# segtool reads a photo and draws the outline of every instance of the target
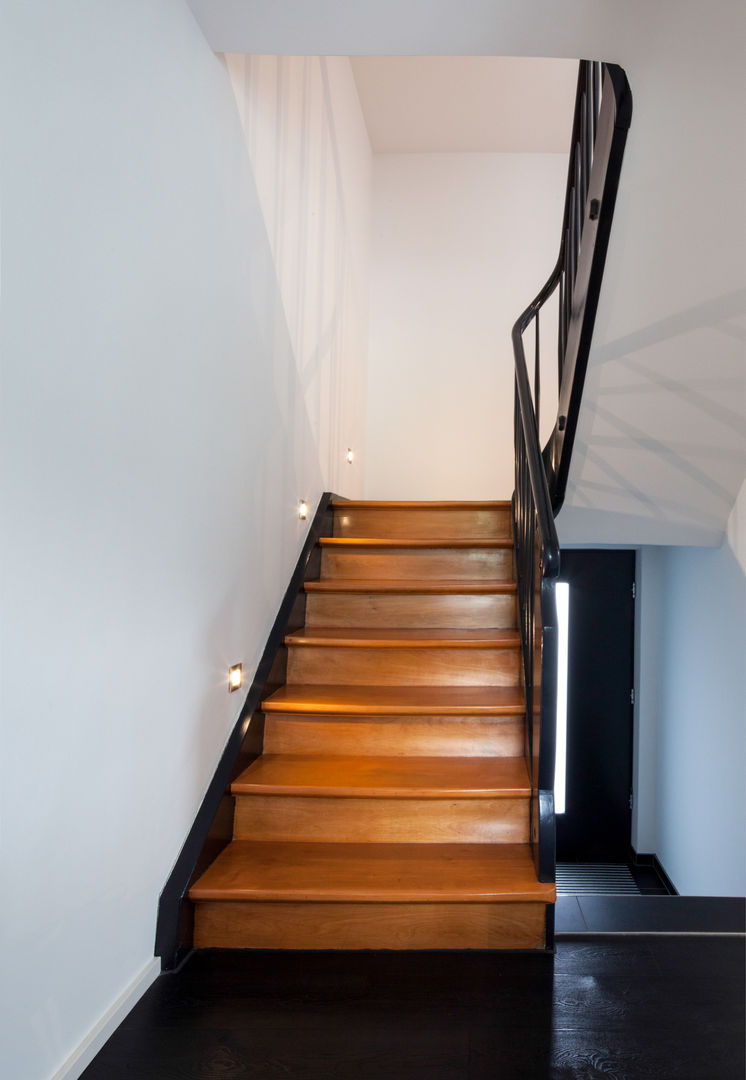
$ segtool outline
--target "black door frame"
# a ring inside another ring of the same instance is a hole
[[[570,583],[570,620],[568,682],[567,810],[557,817],[557,858],[562,861],[626,861],[631,846],[634,737],[635,619],[636,550],[632,549],[590,547],[586,548],[562,548],[560,580]]]

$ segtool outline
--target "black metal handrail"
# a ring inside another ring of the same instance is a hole
[[[532,782],[531,837],[539,881],[553,881],[555,876],[554,765],[555,760],[557,684],[557,619],[555,589],[560,567],[560,551],[554,520],[563,502],[627,133],[631,119],[631,95],[624,71],[616,65],[580,61],[559,257],[549,280],[513,326],[512,337],[515,362],[515,406],[514,410],[515,488],[513,499],[513,523],[527,713],[525,746]],[[558,407],[552,435],[542,453],[539,434],[541,367],[539,321],[541,308],[558,287]],[[535,327],[533,389],[530,382],[523,341],[524,333],[533,322]]]
[[[516,365],[514,421],[515,458],[515,489],[513,497],[513,529],[526,703],[525,754],[528,762],[532,789],[530,834],[539,881],[553,881],[555,877],[553,784],[554,767],[557,666],[557,624],[555,588],[560,566],[560,553],[545,470],[541,454],[536,414],[527,372],[521,326],[525,314],[512,330]],[[532,306],[530,320],[539,316]]]
[[[528,311],[537,311],[554,290],[559,287],[559,312],[557,342],[558,366],[558,403],[554,428],[543,453],[554,515],[561,509],[564,498],[612,223],[624,151],[632,114],[632,98],[625,72],[619,65],[580,61],[559,258],[552,275]]]

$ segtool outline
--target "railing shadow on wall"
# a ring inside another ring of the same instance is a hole
[[[632,97],[625,73],[618,65],[582,60],[579,69],[559,257],[549,280],[515,323],[512,333],[515,367],[514,439],[515,457],[515,489],[513,497],[513,524],[526,700],[526,752],[532,788],[530,835],[538,877],[542,882],[555,880],[554,771],[555,767],[558,659],[558,632],[556,585],[560,572],[560,551],[554,520],[564,499],[627,134],[632,114]],[[542,451],[539,435],[541,372],[540,312],[547,299],[559,288],[557,340],[558,376],[557,414],[549,440]],[[523,336],[534,323],[534,366],[531,380],[526,360]]]

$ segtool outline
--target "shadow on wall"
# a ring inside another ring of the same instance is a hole
[[[310,405],[298,368],[291,334],[278,286],[272,249],[247,159],[243,166],[244,233],[235,242],[242,245],[239,256],[244,263],[244,334],[245,358],[232,389],[250,408],[241,418],[241,438],[236,431],[237,415],[225,419],[234,430],[225,437],[234,445],[231,458],[236,500],[244,505],[245,529],[224,529],[220,549],[224,570],[233,567],[232,577],[223,583],[219,595],[211,592],[205,600],[213,604],[211,617],[205,621],[202,654],[212,658],[212,679],[200,704],[189,716],[191,729],[184,743],[189,753],[181,768],[192,775],[186,790],[202,798],[207,763],[210,776],[232,729],[225,730],[225,716],[215,709],[215,695],[224,693],[227,668],[237,660],[236,641],[249,642],[254,654],[244,657],[244,673],[251,681],[309,524],[297,519],[297,499],[303,495],[314,506],[324,484],[317,439],[318,419],[310,414]],[[214,379],[223,378],[219,357],[215,358]],[[205,560],[213,556],[211,549],[204,551]]]
[[[295,405],[297,415],[303,410],[310,423],[324,488],[347,491],[356,478],[346,467],[345,451],[352,444],[362,458],[363,398],[367,344],[367,286],[365,275],[369,189],[365,180],[366,163],[369,172],[370,149],[358,105],[349,62],[343,58],[228,55],[224,58],[235,94],[264,219],[284,316],[279,333],[282,344],[287,333],[300,396]]]
[[[305,497],[313,507],[324,489],[355,486],[355,476],[343,457],[349,444],[362,451],[362,406],[365,312],[356,282],[354,240],[361,222],[348,226],[345,180],[335,113],[345,92],[344,62],[317,57],[223,57],[236,99],[246,146],[240,180],[246,231],[234,240],[244,268],[242,305],[248,306],[245,363],[239,374],[241,400],[251,403],[242,440],[235,440],[234,475],[239,478],[237,497],[246,503],[247,527],[223,538],[230,548],[234,577],[214,598],[213,617],[206,626],[205,646],[213,659],[213,681],[190,720],[189,757],[182,765],[191,775],[190,792],[203,790],[205,762],[215,765],[230,733],[214,706],[214,694],[223,690],[227,667],[237,659],[230,642],[249,639],[255,654],[245,656],[244,671],[251,681],[309,523],[297,520],[297,500]],[[236,608],[237,595],[247,600],[241,611]],[[215,378],[220,377],[220,365],[216,357]]]
[[[741,323],[746,309],[746,291],[739,290],[689,308],[593,350],[575,456],[577,467],[568,498],[574,509],[623,515],[633,522],[664,525],[672,522],[709,536],[710,544],[718,541],[743,476],[746,416],[737,406],[744,400],[743,349],[734,349],[732,342],[746,342],[746,327]],[[677,344],[685,335],[700,335],[701,347],[682,351]],[[629,422],[629,399],[636,400],[635,421]],[[614,401],[624,402],[624,417],[615,412]],[[668,542],[689,542],[669,535]]]

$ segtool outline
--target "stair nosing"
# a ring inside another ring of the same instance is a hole
[[[353,500],[335,499],[331,504],[334,509],[366,509],[377,510],[394,509],[431,510],[435,509],[452,510],[467,510],[490,509],[503,511],[510,510],[512,504],[510,500],[441,500],[422,501],[392,500]]]
[[[492,715],[496,716],[515,715],[524,716],[526,711],[525,696],[522,686],[496,687],[440,687],[434,688],[401,686],[389,687],[354,685],[341,687],[337,684],[286,684],[261,702],[262,712],[301,713],[309,715],[377,715],[384,716],[463,715]],[[480,696],[487,698],[484,702],[470,703],[457,699],[467,691],[479,688]],[[303,691],[303,700],[282,702],[281,697],[284,689]],[[412,690],[415,700],[408,700],[408,695],[404,693],[404,700],[396,700],[396,692]],[[446,703],[442,700],[447,690],[455,690],[454,701]],[[508,690],[513,692],[515,699],[502,703],[499,698],[507,695]],[[427,701],[427,691],[435,689],[435,703]],[[341,700],[324,703],[318,699],[338,697],[342,689]],[[489,693],[497,693],[497,700],[489,700]],[[311,700],[317,698],[317,704],[309,704],[309,689]],[[353,693],[364,700],[354,701]],[[372,699],[372,704],[364,699]]]
[[[433,580],[404,578],[400,579],[380,579],[332,578],[334,579],[310,580],[304,583],[304,590],[309,593],[362,593],[366,592],[419,595],[514,595],[518,592],[516,583],[510,580],[448,579]]]
[[[496,630],[491,637],[458,637],[458,630],[445,629],[452,637],[427,637],[427,630],[408,629],[394,630],[396,637],[376,637],[376,631],[365,631],[363,627],[347,628],[319,628],[306,628],[287,635],[284,640],[289,647],[310,648],[370,648],[391,649],[416,648],[480,650],[505,650],[519,648],[521,643],[520,631],[513,629]],[[328,629],[328,635],[319,633]]]
[[[332,537],[319,537],[319,544],[323,547],[351,548],[371,547],[387,550],[393,549],[430,550],[444,549],[453,550],[467,550],[471,549],[498,550],[513,548],[513,540],[506,538],[425,538],[421,539],[413,538],[392,539],[376,537]]]

